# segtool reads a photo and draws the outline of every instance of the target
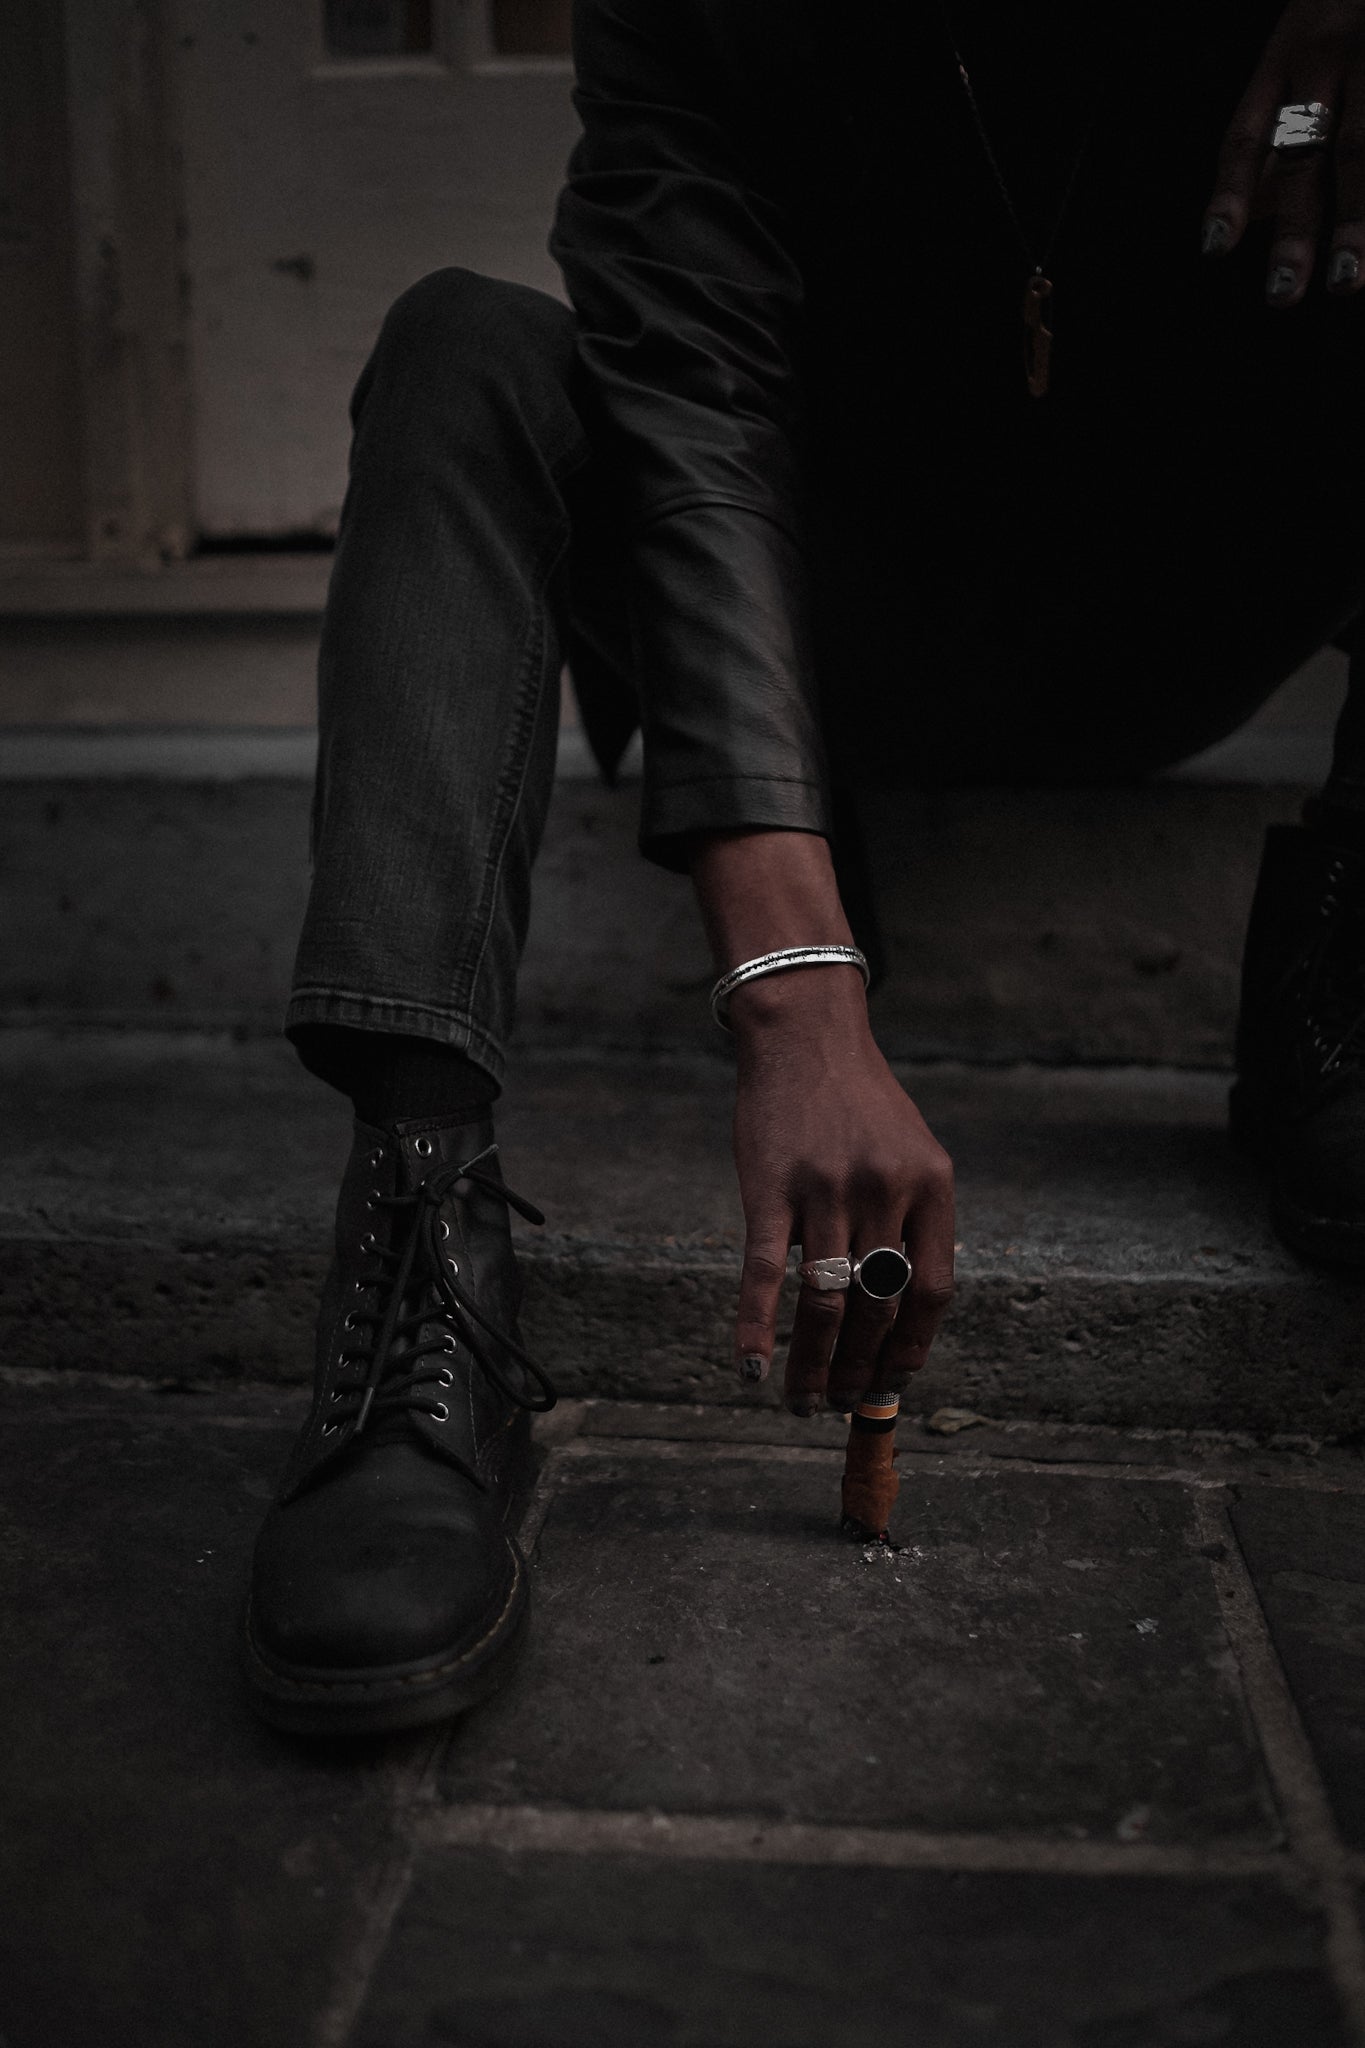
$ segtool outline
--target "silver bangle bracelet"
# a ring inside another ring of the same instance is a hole
[[[711,1012],[716,1023],[721,1029],[730,1030],[729,1005],[732,994],[743,983],[788,970],[823,965],[849,965],[857,967],[866,988],[870,980],[870,973],[865,956],[857,947],[840,945],[814,945],[778,949],[741,963],[720,977],[713,986],[710,997]]]

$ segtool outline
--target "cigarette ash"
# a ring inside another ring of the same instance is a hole
[[[885,1530],[879,1532],[869,1528],[850,1515],[844,1515],[839,1525],[841,1535],[861,1546],[864,1562],[891,1561],[900,1556],[903,1547],[893,1541]]]

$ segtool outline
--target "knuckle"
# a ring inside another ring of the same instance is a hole
[[[939,1146],[935,1145],[923,1162],[919,1177],[919,1186],[922,1193],[941,1196],[951,1191],[955,1184],[955,1172],[951,1157]]]
[[[906,1176],[904,1162],[889,1156],[866,1159],[859,1168],[850,1188],[852,1205],[860,1209],[891,1207],[898,1190],[905,1186]]]
[[[827,1160],[802,1157],[796,1164],[791,1176],[794,1186],[800,1189],[807,1202],[812,1198],[830,1200],[841,1192],[842,1179],[840,1174],[832,1168]]]
[[[943,1312],[950,1306],[955,1294],[955,1285],[952,1279],[929,1281],[916,1290],[917,1301],[923,1307],[937,1313]]]
[[[832,1292],[810,1292],[805,1299],[805,1316],[810,1325],[820,1328],[837,1327],[843,1320],[844,1307],[842,1294]]]
[[[1238,120],[1231,125],[1226,133],[1220,156],[1220,162],[1225,169],[1240,170],[1259,163],[1265,145],[1260,126],[1249,121]]]
[[[760,1245],[746,1246],[743,1263],[743,1280],[750,1285],[779,1286],[785,1276],[786,1266],[785,1250],[780,1256],[775,1247]]]

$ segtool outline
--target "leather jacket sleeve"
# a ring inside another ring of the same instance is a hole
[[[575,11],[576,102],[585,130],[570,163],[550,242],[576,312],[596,444],[610,467],[628,538],[633,661],[646,751],[641,847],[668,866],[683,865],[686,835],[744,825],[830,832],[803,544],[798,370],[801,282],[775,201],[758,191],[742,157],[740,123],[726,117],[727,83],[707,18],[711,0],[580,0]]]

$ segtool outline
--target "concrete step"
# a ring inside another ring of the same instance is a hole
[[[969,1406],[991,1416],[1338,1437],[1365,1428],[1361,1288],[1302,1268],[1267,1234],[1259,1175],[1229,1151],[1222,1131],[1224,1077],[1211,1073],[1123,1069],[907,1067],[902,1076],[959,1166],[960,1295],[916,1400]],[[0,1355],[10,1367],[76,1368],[161,1381],[304,1380],[347,1129],[340,1100],[303,1074],[283,1044],[192,1033],[11,1031],[0,1035],[7,1143],[0,1173]],[[566,1393],[742,1403],[749,1398],[731,1377],[729,1332],[741,1235],[728,1144],[731,1077],[722,1059],[540,1053],[519,1059],[500,1116],[506,1173],[550,1216],[545,1232],[523,1231],[528,1336]]]
[[[317,619],[300,609],[296,568],[262,612],[230,610],[244,596],[220,562],[198,576],[220,610],[204,615],[9,619],[0,638],[0,1023],[79,1022],[274,1031],[282,1011],[307,888],[307,823],[316,736],[307,725]],[[1228,1055],[1242,931],[1266,824],[1293,816],[1327,764],[1332,721],[1344,687],[1344,657],[1328,649],[1296,675],[1243,731],[1169,777],[1129,791],[984,791],[869,798],[863,808],[890,968],[876,1008],[882,1040],[897,1057],[1220,1064]],[[687,885],[646,867],[637,856],[638,778],[603,791],[570,717],[561,736],[560,781],[541,863],[522,988],[521,1045],[699,1051],[712,1031],[702,999],[710,971]],[[156,726],[179,703],[195,726]],[[80,725],[100,711],[140,723]]]
[[[890,970],[875,1009],[883,1042],[897,1057],[1220,1064],[1228,1057],[1243,928],[1266,824],[1298,815],[1303,786],[1168,780],[1130,791],[961,791],[920,798],[884,798],[866,808]],[[191,736],[132,737],[122,757],[142,773],[90,773],[91,761],[118,759],[115,737],[23,748],[14,736],[0,750],[0,1024],[90,1023],[274,1031],[282,1014],[308,883],[309,735],[220,735],[209,749]],[[519,1003],[522,1046],[703,1050],[712,1032],[704,997],[711,974],[688,884],[643,864],[636,851],[638,785],[608,791],[587,777],[581,748],[570,742],[540,865]],[[71,757],[71,773],[3,777],[4,752],[22,769]]]

